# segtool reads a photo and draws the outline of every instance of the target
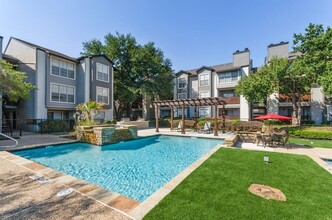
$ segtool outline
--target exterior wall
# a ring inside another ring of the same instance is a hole
[[[18,67],[19,70],[26,73],[27,77],[26,81],[35,85],[36,85],[36,59],[37,55],[36,53],[36,49],[26,45],[14,39],[10,39],[10,40],[6,48],[4,53],[13,56],[19,60],[20,60]],[[35,118],[35,101],[36,103],[35,96],[36,90],[30,93],[30,99],[21,102],[18,107],[17,118],[20,119],[30,119]]]
[[[323,114],[325,107],[325,100],[323,92],[321,87],[315,87],[311,88],[311,96],[312,100],[311,107],[311,119],[317,124],[322,124],[323,122]]]
[[[35,91],[35,110],[36,110],[35,114],[35,118],[40,119],[47,119],[47,110],[45,104],[47,91],[46,93],[46,87],[45,83],[46,81],[47,63],[47,56],[45,52],[40,50],[37,50],[37,60],[36,81],[36,85],[39,89]]]
[[[249,104],[242,94],[240,97],[240,120],[243,121],[249,121],[250,119],[250,108]],[[250,66],[246,66],[248,67],[242,67],[240,71],[241,75],[249,75],[250,70]],[[249,53],[250,52],[246,53],[249,54]]]
[[[85,88],[90,88],[86,86],[86,81],[90,82],[88,81],[90,80],[86,80],[86,75],[88,74],[85,67],[86,65],[85,59],[84,59],[80,61],[81,62],[77,65],[76,80],[77,85],[75,90],[80,91],[76,93],[77,97],[76,98],[76,103],[78,104],[83,103],[86,101],[85,96],[86,92],[90,90]]]
[[[233,65],[236,66],[245,66],[249,65],[250,61],[250,53],[248,49],[243,51],[233,53]]]
[[[196,76],[194,77],[189,77],[189,98],[198,98],[199,94],[198,93],[198,77]],[[195,107],[189,107],[189,111],[188,116],[190,117],[194,117],[195,115]]]
[[[113,94],[112,96],[113,90],[112,85],[112,79],[113,71],[112,64],[107,60],[103,57],[93,57],[91,60],[91,64],[90,69],[91,73],[90,80],[91,78],[90,85],[90,100],[97,100],[97,87],[109,88],[109,103],[104,106],[105,109],[112,109],[112,105],[113,99],[112,100]],[[97,80],[97,63],[99,63],[105,65],[109,67],[109,82],[105,82],[103,81]]]
[[[52,57],[57,58],[61,58],[59,57],[49,56],[47,60],[47,66],[45,74],[47,75],[46,86],[46,107],[49,109],[73,110],[74,110],[77,105],[77,96],[78,92],[77,87],[77,80],[76,82],[77,76],[77,64],[66,60],[66,62],[69,62],[75,64],[74,71],[75,69],[75,75],[74,79],[67,78],[53,75],[51,73],[51,59]],[[74,88],[74,95],[75,93],[74,103],[63,103],[55,102],[51,101],[51,90],[50,92],[51,87],[51,83],[62,84],[62,85],[73,86]]]
[[[212,71],[210,70],[205,70],[203,71],[198,73],[198,96],[200,99],[200,93],[203,92],[207,92],[209,93],[209,97],[213,97],[212,90],[213,79],[212,75]],[[202,74],[208,74],[209,76],[209,84],[206,86],[200,86],[200,80],[199,76]],[[209,115],[206,116],[208,117],[212,117],[213,113],[212,107],[205,107],[209,109]],[[198,116],[199,114],[199,109],[198,111]]]

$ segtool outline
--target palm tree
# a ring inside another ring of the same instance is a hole
[[[81,120],[91,122],[93,119],[93,114],[97,111],[103,108],[105,104],[103,103],[99,103],[95,101],[91,101],[83,103],[82,103],[76,106],[76,110],[82,111],[81,112]]]

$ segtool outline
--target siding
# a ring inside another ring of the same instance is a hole
[[[77,78],[77,64],[75,64],[75,79],[71,79],[57,76],[51,75],[51,58],[55,56],[48,56],[47,61],[46,76],[47,74],[46,89],[46,107],[49,109],[70,110],[74,110],[77,104],[77,93],[78,93],[76,80]],[[73,104],[69,103],[65,103],[51,102],[51,96],[50,98],[51,92],[50,94],[51,83],[61,84],[63,85],[74,86],[75,88],[75,101]],[[68,62],[67,59],[66,62]]]
[[[92,57],[91,60],[91,73],[90,80],[91,78],[90,89],[90,100],[96,100],[96,93],[97,87],[101,87],[108,88],[109,90],[109,104],[104,106],[105,109],[111,109],[113,100],[112,101],[113,93],[112,82],[113,68],[111,63],[103,57]],[[97,80],[96,77],[97,67],[97,63],[104,64],[102,65],[107,65],[109,68],[109,74],[110,72],[109,78],[109,82],[105,82]]]
[[[26,45],[14,39],[10,39],[10,40],[4,53],[13,56],[19,60],[20,60],[20,64],[18,66],[19,70],[26,73],[27,77],[26,81],[36,85],[36,49]],[[34,107],[35,99],[35,95],[36,91],[32,91],[30,94],[30,99],[21,102],[18,108],[18,119],[28,119],[35,118],[35,105]]]

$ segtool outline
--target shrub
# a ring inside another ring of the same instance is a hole
[[[317,139],[328,140],[332,140],[332,132],[328,131],[312,130],[305,130],[294,128],[290,128],[289,131],[290,136],[294,137],[310,139]]]
[[[264,120],[264,122],[263,122],[265,126],[274,125],[280,125],[283,123],[279,120]]]
[[[40,121],[39,125],[41,128],[42,132],[47,133],[56,132],[65,131],[69,131],[70,129],[70,125],[69,121],[61,120],[46,120],[41,122]]]
[[[263,123],[259,121],[240,121],[237,125],[235,129],[239,131],[253,131],[251,132],[261,131],[262,129]]]

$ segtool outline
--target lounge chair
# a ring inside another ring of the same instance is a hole
[[[205,122],[204,126],[205,127],[201,129],[200,128],[199,133],[211,133],[211,129],[212,131],[211,126],[211,122]]]

